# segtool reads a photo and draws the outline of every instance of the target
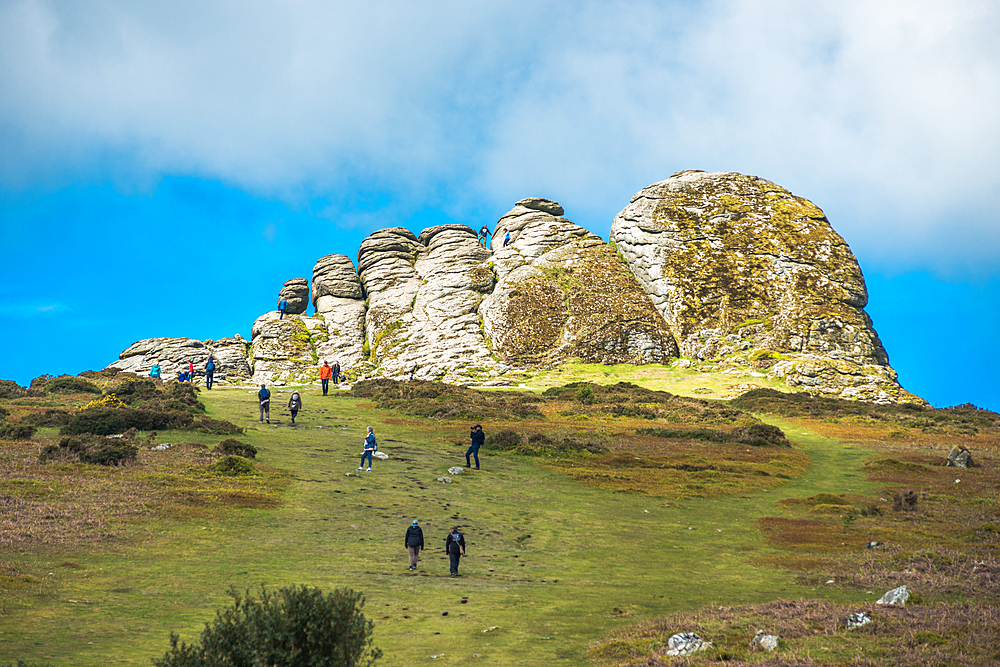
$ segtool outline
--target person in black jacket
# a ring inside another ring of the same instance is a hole
[[[449,555],[450,561],[450,576],[453,578],[458,576],[458,570],[461,556],[465,555],[465,544],[464,535],[458,531],[458,526],[454,526],[449,534],[445,537],[446,551]]]
[[[404,543],[407,549],[409,557],[409,570],[411,571],[417,568],[418,555],[420,550],[424,548],[424,541],[422,531],[418,524],[417,519],[414,519],[406,532]]]
[[[478,454],[480,447],[484,444],[485,438],[481,425],[477,424],[471,428],[470,438],[471,442],[470,447],[465,454],[467,467],[471,467],[470,459],[470,455],[474,456],[476,464],[475,469],[480,470],[480,463]]]

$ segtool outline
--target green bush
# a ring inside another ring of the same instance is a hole
[[[214,451],[219,454],[224,455],[234,455],[249,459],[254,459],[258,450],[252,445],[243,443],[233,438],[229,438],[222,441],[215,447]]]
[[[571,438],[565,437],[561,439],[551,437],[545,434],[535,433],[525,437],[518,433],[510,430],[502,430],[488,436],[485,443],[488,448],[531,456],[541,456],[575,454],[584,452],[599,453],[608,450],[603,444],[593,441],[581,441]]]
[[[6,417],[10,414],[8,410],[0,405],[0,421],[6,420]]]
[[[181,411],[165,411],[143,408],[132,408],[94,407],[75,414],[66,426],[59,431],[64,435],[84,434],[107,435],[122,433],[131,428],[147,431],[152,430],[178,429],[183,430],[192,427],[194,420],[190,413]]]
[[[64,426],[69,423],[72,417],[71,413],[65,410],[57,409],[48,409],[43,413],[34,413],[25,417],[23,421],[38,427],[51,426]]]
[[[44,395],[43,391],[39,389],[34,389],[22,387],[12,380],[0,380],[0,398],[39,397]]]
[[[32,438],[37,430],[35,426],[27,423],[20,422],[13,424],[4,424],[0,425],[0,440],[6,440],[19,441],[28,440]]]
[[[189,430],[193,430],[214,435],[239,435],[244,433],[246,429],[224,420],[216,420],[205,417],[201,417],[193,422]]]
[[[118,465],[134,461],[138,454],[138,447],[132,443],[132,437],[114,438],[107,438],[89,435],[63,437],[58,445],[50,444],[44,447],[39,455],[39,462],[44,463],[61,459],[74,459],[84,463],[109,466]]]
[[[687,429],[673,428],[642,428],[636,430],[636,434],[675,439],[699,440],[718,443],[735,443],[752,446],[771,446],[792,447],[779,427],[763,424],[752,424],[734,428],[728,431],[724,430],[704,428]]]
[[[249,459],[236,455],[228,455],[209,467],[211,469],[220,474],[228,476],[236,476],[253,475],[257,474],[257,470]]]
[[[62,394],[76,394],[80,393],[101,394],[103,393],[99,387],[88,381],[78,377],[68,376],[62,376],[45,382],[43,386],[44,390],[49,393]]]
[[[273,667],[360,667],[372,665],[383,653],[372,645],[373,623],[361,613],[364,596],[349,589],[338,589],[326,595],[320,589],[303,586],[284,587],[275,592],[269,592],[262,585],[260,598],[251,597],[249,589],[244,596],[231,589],[235,604],[218,613],[215,620],[202,631],[199,642],[189,645],[180,642],[176,634],[171,634],[169,651],[160,659],[152,661],[158,667],[254,667],[258,665]]]

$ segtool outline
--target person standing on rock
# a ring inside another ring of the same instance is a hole
[[[490,232],[487,224],[484,223],[483,227],[479,230],[479,238],[482,243],[483,247],[488,247],[488,239]]]
[[[260,422],[264,424],[265,418],[268,425],[270,423],[269,418],[270,392],[262,382],[260,391],[257,394],[260,405]]]
[[[214,372],[216,367],[214,357],[210,355],[207,362],[206,367],[206,386],[208,390],[211,390],[213,382],[214,376]]]
[[[332,375],[335,386],[336,385],[340,384],[341,368],[339,360],[335,360],[334,364],[332,368]]]
[[[409,558],[409,570],[412,571],[417,568],[418,555],[420,550],[424,548],[424,541],[422,531],[418,524],[417,519],[414,519],[406,532],[404,543],[407,549]]]
[[[149,377],[156,379],[160,379],[161,373],[160,365],[158,363],[154,363],[150,370]]]
[[[194,365],[192,360],[190,363],[189,361],[188,376],[188,381],[193,383],[194,381]]]
[[[278,305],[279,319],[283,319],[283,318],[286,313],[288,305],[287,299],[282,296],[279,300]]]
[[[509,243],[511,239],[511,235],[509,230],[507,230],[505,236],[504,235],[503,247],[506,247]]]
[[[302,402],[300,394],[296,391],[293,391],[288,403],[288,407],[291,413],[291,423],[295,425],[295,419],[298,413],[302,408]]]
[[[363,470],[366,456],[368,460],[368,466],[367,471],[372,471],[372,463],[373,453],[377,451],[377,442],[373,432],[373,426],[368,426],[364,443],[364,447],[361,459],[361,466],[356,470],[360,471]]]
[[[461,556],[465,555],[465,544],[464,535],[458,531],[458,526],[454,526],[449,534],[445,537],[446,548],[450,561],[450,576],[453,578],[458,576],[459,565]]]
[[[470,439],[471,442],[470,447],[465,454],[467,466],[471,468],[470,455],[474,456],[476,464],[475,469],[480,470],[480,462],[478,454],[480,447],[485,443],[485,434],[483,433],[481,425],[477,424],[471,428]]]
[[[327,361],[324,361],[322,367],[321,367],[319,376],[321,381],[323,396],[328,396],[329,381],[333,375],[333,369],[329,366]]]

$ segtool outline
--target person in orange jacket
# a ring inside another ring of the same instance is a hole
[[[329,395],[328,394],[329,381],[333,376],[333,369],[329,366],[327,361],[324,361],[322,367],[321,367],[319,376],[321,381],[323,396]]]

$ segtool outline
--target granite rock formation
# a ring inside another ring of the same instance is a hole
[[[196,377],[204,377],[205,366],[211,354],[218,361],[214,379],[222,383],[243,381],[250,377],[251,371],[246,358],[246,341],[237,333],[233,338],[205,342],[188,338],[154,338],[140,340],[123,351],[118,360],[107,366],[118,371],[147,375],[155,362],[161,366],[161,378],[165,380],[176,378],[179,373],[188,371],[190,362],[194,364]]]
[[[353,264],[346,255],[328,255],[318,260],[313,270],[313,302],[316,318],[322,319],[325,325],[327,340],[316,342],[316,354],[320,361],[339,362],[343,369],[352,368],[364,359],[365,322],[365,299],[363,287]]]
[[[845,241],[832,228],[824,213],[815,205],[764,179],[739,174],[684,171],[643,189],[614,220],[610,237],[663,317],[678,342],[680,354],[698,360],[755,367],[785,381],[788,386],[852,398],[885,402],[915,399],[899,386],[885,351],[864,309],[868,297],[860,267]]]
[[[288,304],[287,311],[288,314],[301,314],[306,312],[309,301],[309,287],[308,280],[303,278],[294,278],[286,281],[278,294],[278,302],[282,298],[286,299]]]
[[[318,359],[315,350],[316,344],[327,340],[324,320],[300,315],[287,315],[281,319],[276,311],[268,311],[253,323],[249,357],[253,372],[252,381],[256,384],[282,384],[314,381],[317,376]]]

